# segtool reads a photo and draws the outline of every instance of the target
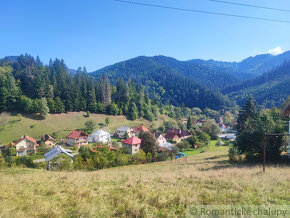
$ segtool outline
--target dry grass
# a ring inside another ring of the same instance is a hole
[[[180,159],[173,162],[166,162],[142,165],[120,167],[90,172],[63,172],[59,173],[28,169],[12,169],[0,171],[0,217],[29,217],[33,216],[46,217],[113,217],[144,217],[185,216],[186,205],[201,204],[213,204],[217,205],[228,204],[234,205],[249,204],[260,205],[283,204],[290,204],[290,181],[289,166],[272,166],[267,168],[266,174],[261,174],[261,166],[232,165],[227,162],[226,149],[222,148],[216,151],[204,153],[188,157],[187,161]]]

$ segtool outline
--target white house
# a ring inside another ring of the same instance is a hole
[[[127,132],[128,137],[130,137],[135,136],[134,131],[134,129],[132,127],[122,126],[120,127],[116,130],[115,135],[119,138],[125,138]]]
[[[19,156],[24,156],[28,154],[31,154],[36,153],[36,147],[38,147],[38,145],[35,139],[26,135],[24,135],[14,143],[13,144],[16,149],[16,155]]]
[[[91,142],[95,142],[108,143],[110,140],[110,133],[106,132],[102,130],[99,130],[95,132],[89,137],[89,141]]]

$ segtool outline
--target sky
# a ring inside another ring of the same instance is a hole
[[[179,60],[187,60],[196,58],[229,61],[240,61],[250,56],[265,53],[271,53],[275,55],[290,49],[290,23],[282,23],[196,13],[141,6],[122,3],[111,0],[18,0],[1,1],[0,8],[0,57],[27,53],[35,57],[39,56],[44,63],[48,63],[49,59],[60,58],[64,60],[68,67],[74,69],[85,66],[89,72],[128,59],[143,55],[149,56],[162,55],[173,57]],[[290,20],[290,12],[275,11],[223,4],[206,0],[134,0],[139,2],[191,9],[283,20]],[[284,0],[228,0],[233,2],[253,4],[290,10],[290,0]]]

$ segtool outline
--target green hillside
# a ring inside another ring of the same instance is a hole
[[[9,113],[9,120],[3,131],[0,131],[0,140],[4,145],[19,138],[25,134],[30,136],[36,139],[38,139],[46,133],[51,134],[56,133],[59,138],[63,138],[72,130],[80,129],[85,127],[85,122],[89,120],[93,120],[100,125],[96,128],[100,128],[104,125],[106,116],[110,118],[110,122],[109,126],[104,126],[103,129],[108,131],[113,132],[120,126],[124,125],[131,126],[143,125],[148,127],[157,126],[162,123],[162,120],[167,120],[171,118],[161,115],[160,119],[156,121],[150,122],[144,119],[138,119],[134,121],[129,120],[124,116],[110,116],[102,114],[91,114],[90,117],[86,117],[86,112],[68,112],[70,113],[54,114],[49,114],[45,120],[37,120],[33,115],[27,114],[21,114]]]

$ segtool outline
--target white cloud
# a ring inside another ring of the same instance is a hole
[[[255,50],[254,53],[256,55],[266,54],[270,54],[274,56],[281,54],[284,52],[283,49],[279,46],[276,47],[272,49],[267,50],[269,51],[261,51],[263,52]]]
[[[279,46],[275,47],[277,48],[270,49],[269,48],[268,53],[275,56],[283,53],[283,49]]]

